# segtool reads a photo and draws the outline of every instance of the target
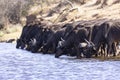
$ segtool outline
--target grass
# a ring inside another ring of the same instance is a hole
[[[1,38],[4,34],[4,32],[2,31],[0,31],[0,36]]]
[[[6,41],[10,39],[15,39],[19,38],[20,34],[21,36],[22,29],[21,25],[10,25],[13,26],[6,29],[2,29],[4,30],[0,31],[0,43],[2,41]]]

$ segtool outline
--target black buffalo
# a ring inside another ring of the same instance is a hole
[[[29,41],[30,43],[31,39],[35,37],[35,35],[39,33],[40,31],[41,33],[42,27],[40,24],[29,24],[31,25],[27,24],[28,25],[24,26],[20,37],[17,41],[17,43],[16,48],[20,48],[21,46],[22,49],[26,48],[24,49],[30,50],[29,45]]]
[[[43,50],[42,48],[43,53],[49,53],[47,52],[51,51],[51,53],[55,53],[56,51],[57,46],[59,41],[60,41],[64,34],[64,30],[60,30],[55,32],[54,32],[51,37],[49,37],[46,43],[45,45],[44,43]]]
[[[46,44],[47,41],[49,37],[52,37],[50,36],[54,33],[53,32],[51,29],[45,28],[44,29],[43,28],[41,32],[40,30],[37,35],[36,33],[36,35],[32,40],[31,38],[30,45],[30,49],[32,53],[35,53],[39,51],[40,48],[41,50],[41,47],[45,44]]]
[[[107,42],[108,47],[107,50],[107,54],[110,54],[113,49],[113,56],[116,56],[116,43],[115,45],[116,41],[118,43],[120,40],[120,34],[119,36],[120,32],[120,22],[115,21],[112,21],[104,23],[107,27],[109,29],[107,29],[105,37]]]
[[[24,39],[26,38],[28,31],[29,33],[29,27],[30,29],[31,25],[25,25],[22,30],[22,32],[20,38],[18,39],[17,40],[16,48],[21,48],[21,49],[25,48],[25,40]]]
[[[79,49],[79,43],[85,42],[85,38],[86,40],[90,40],[88,39],[89,37],[89,33],[90,33],[86,28],[82,27],[83,28],[78,28],[78,26],[76,27],[71,26],[73,25],[69,25],[69,27],[67,27],[65,31],[66,31],[64,35],[64,37],[62,41],[62,45],[58,47],[57,51],[55,55],[56,59],[57,58],[63,54],[65,50],[66,52],[67,49],[71,49],[74,48],[76,52],[76,55],[78,58],[81,57],[81,53]]]
[[[115,42],[119,42],[120,38],[119,40],[119,35],[118,35],[120,31],[120,23],[118,22],[111,21],[107,21],[103,23],[99,26],[99,28],[98,32],[97,32],[95,37],[93,41],[93,43],[94,43],[96,47],[96,51],[100,50],[99,49],[99,47],[101,44],[104,45],[104,49],[107,49],[107,57],[108,55],[108,54],[112,53],[114,57],[116,54],[116,47]]]

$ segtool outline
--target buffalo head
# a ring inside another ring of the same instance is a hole
[[[29,46],[32,53],[36,53],[37,52],[39,48],[38,49],[37,45],[38,47],[36,39],[35,38],[31,39],[31,41],[29,42]]]
[[[17,39],[16,49],[17,48],[25,49],[23,48],[25,48],[25,44],[23,40],[21,39]]]
[[[83,55],[87,58],[91,58],[94,53],[95,53],[96,49],[94,44],[92,43],[94,42],[90,42],[85,39],[86,44],[84,44],[85,49],[83,51]]]
[[[65,41],[62,37],[61,39],[62,40],[58,42],[57,50],[55,56],[55,58],[59,58],[59,55],[60,57],[63,53],[63,46]]]

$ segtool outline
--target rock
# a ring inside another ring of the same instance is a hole
[[[16,40],[14,39],[8,39],[10,40],[6,41],[6,43],[11,43]]]

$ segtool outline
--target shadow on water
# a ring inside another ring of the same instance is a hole
[[[62,56],[58,59],[63,60],[64,60],[76,62],[100,62],[102,60],[91,58],[84,58],[78,59],[75,57],[66,56]]]
[[[78,59],[75,57],[66,56],[62,56],[58,59],[63,60],[71,61],[78,62],[99,62],[112,61],[120,61],[120,58],[118,57],[110,57],[106,58],[102,57],[90,58],[84,58]]]

